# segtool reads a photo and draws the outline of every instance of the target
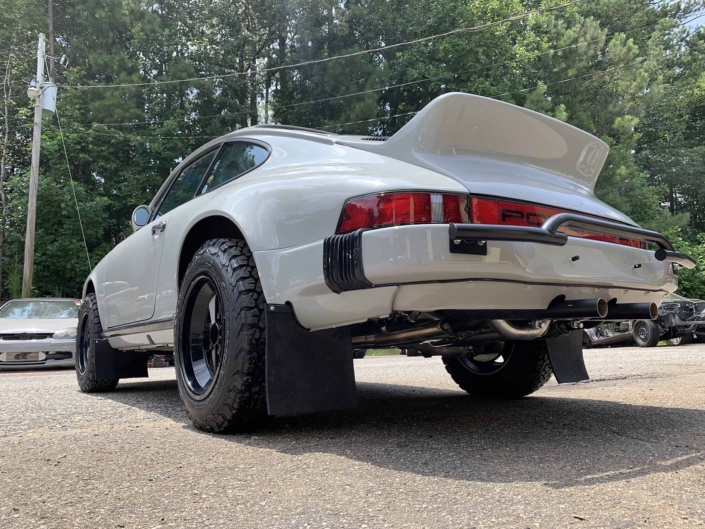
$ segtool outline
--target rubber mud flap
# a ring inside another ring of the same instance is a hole
[[[107,339],[98,339],[95,343],[95,364],[96,378],[101,379],[109,379],[120,378],[118,379],[148,377],[148,371],[147,366],[149,353],[140,351],[120,351],[111,347]]]
[[[282,305],[269,305],[267,309],[266,336],[266,383],[268,414],[273,415],[295,415],[353,408],[359,405],[354,376],[352,342],[349,327],[310,332],[298,324],[290,307]]]
[[[586,369],[583,356],[582,344],[583,330],[576,330],[567,335],[549,339],[546,340],[550,360],[554,375],[558,383],[570,383],[588,380],[589,376]]]

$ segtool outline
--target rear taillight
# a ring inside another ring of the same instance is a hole
[[[337,233],[344,233],[363,228],[375,228],[415,224],[450,223],[461,223],[468,222],[467,203],[468,197],[464,195],[450,194],[422,193],[414,192],[410,193],[390,193],[360,197],[348,200],[344,207]]]
[[[566,211],[549,207],[484,198],[471,197],[471,222],[479,224],[490,224],[519,226],[540,227],[549,217]],[[637,248],[646,249],[648,245],[643,241],[584,230],[580,230],[568,227],[563,227],[558,230],[570,236],[598,240]]]
[[[337,232],[341,234],[364,228],[376,228],[417,224],[437,224],[464,223],[540,227],[550,217],[566,211],[551,207],[480,197],[469,197],[465,195],[416,192],[397,192],[358,197],[348,200],[345,204]],[[562,226],[559,230],[569,236],[598,240],[637,248],[646,249],[647,245],[644,241]]]

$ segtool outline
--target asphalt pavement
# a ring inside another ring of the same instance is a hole
[[[352,411],[273,420],[267,429],[244,435],[208,435],[192,428],[178,397],[173,369],[151,369],[149,380],[125,381],[113,394],[81,395],[72,371],[0,373],[0,527],[5,528],[348,528],[430,528],[691,527],[705,525],[705,344],[676,347],[605,349],[585,352],[591,382],[559,386],[553,380],[535,395],[516,401],[481,401],[458,390],[437,358],[373,357],[354,361],[362,407]]]

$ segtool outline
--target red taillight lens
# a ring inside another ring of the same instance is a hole
[[[539,227],[550,217],[566,211],[549,207],[483,198],[472,197],[471,202],[471,218],[473,223]],[[646,249],[647,245],[644,241],[619,237],[611,235],[566,227],[559,230],[567,235],[603,241],[637,248]]]
[[[462,195],[419,193],[389,193],[361,197],[349,200],[345,205],[341,218],[337,233],[344,233],[363,228],[372,228],[416,224],[445,223],[455,222],[459,223],[468,221],[467,210],[467,197]]]

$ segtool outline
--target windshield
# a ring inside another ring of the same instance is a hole
[[[66,319],[77,318],[80,301],[76,300],[43,301],[23,300],[18,300],[9,302],[0,309],[0,319]]]

